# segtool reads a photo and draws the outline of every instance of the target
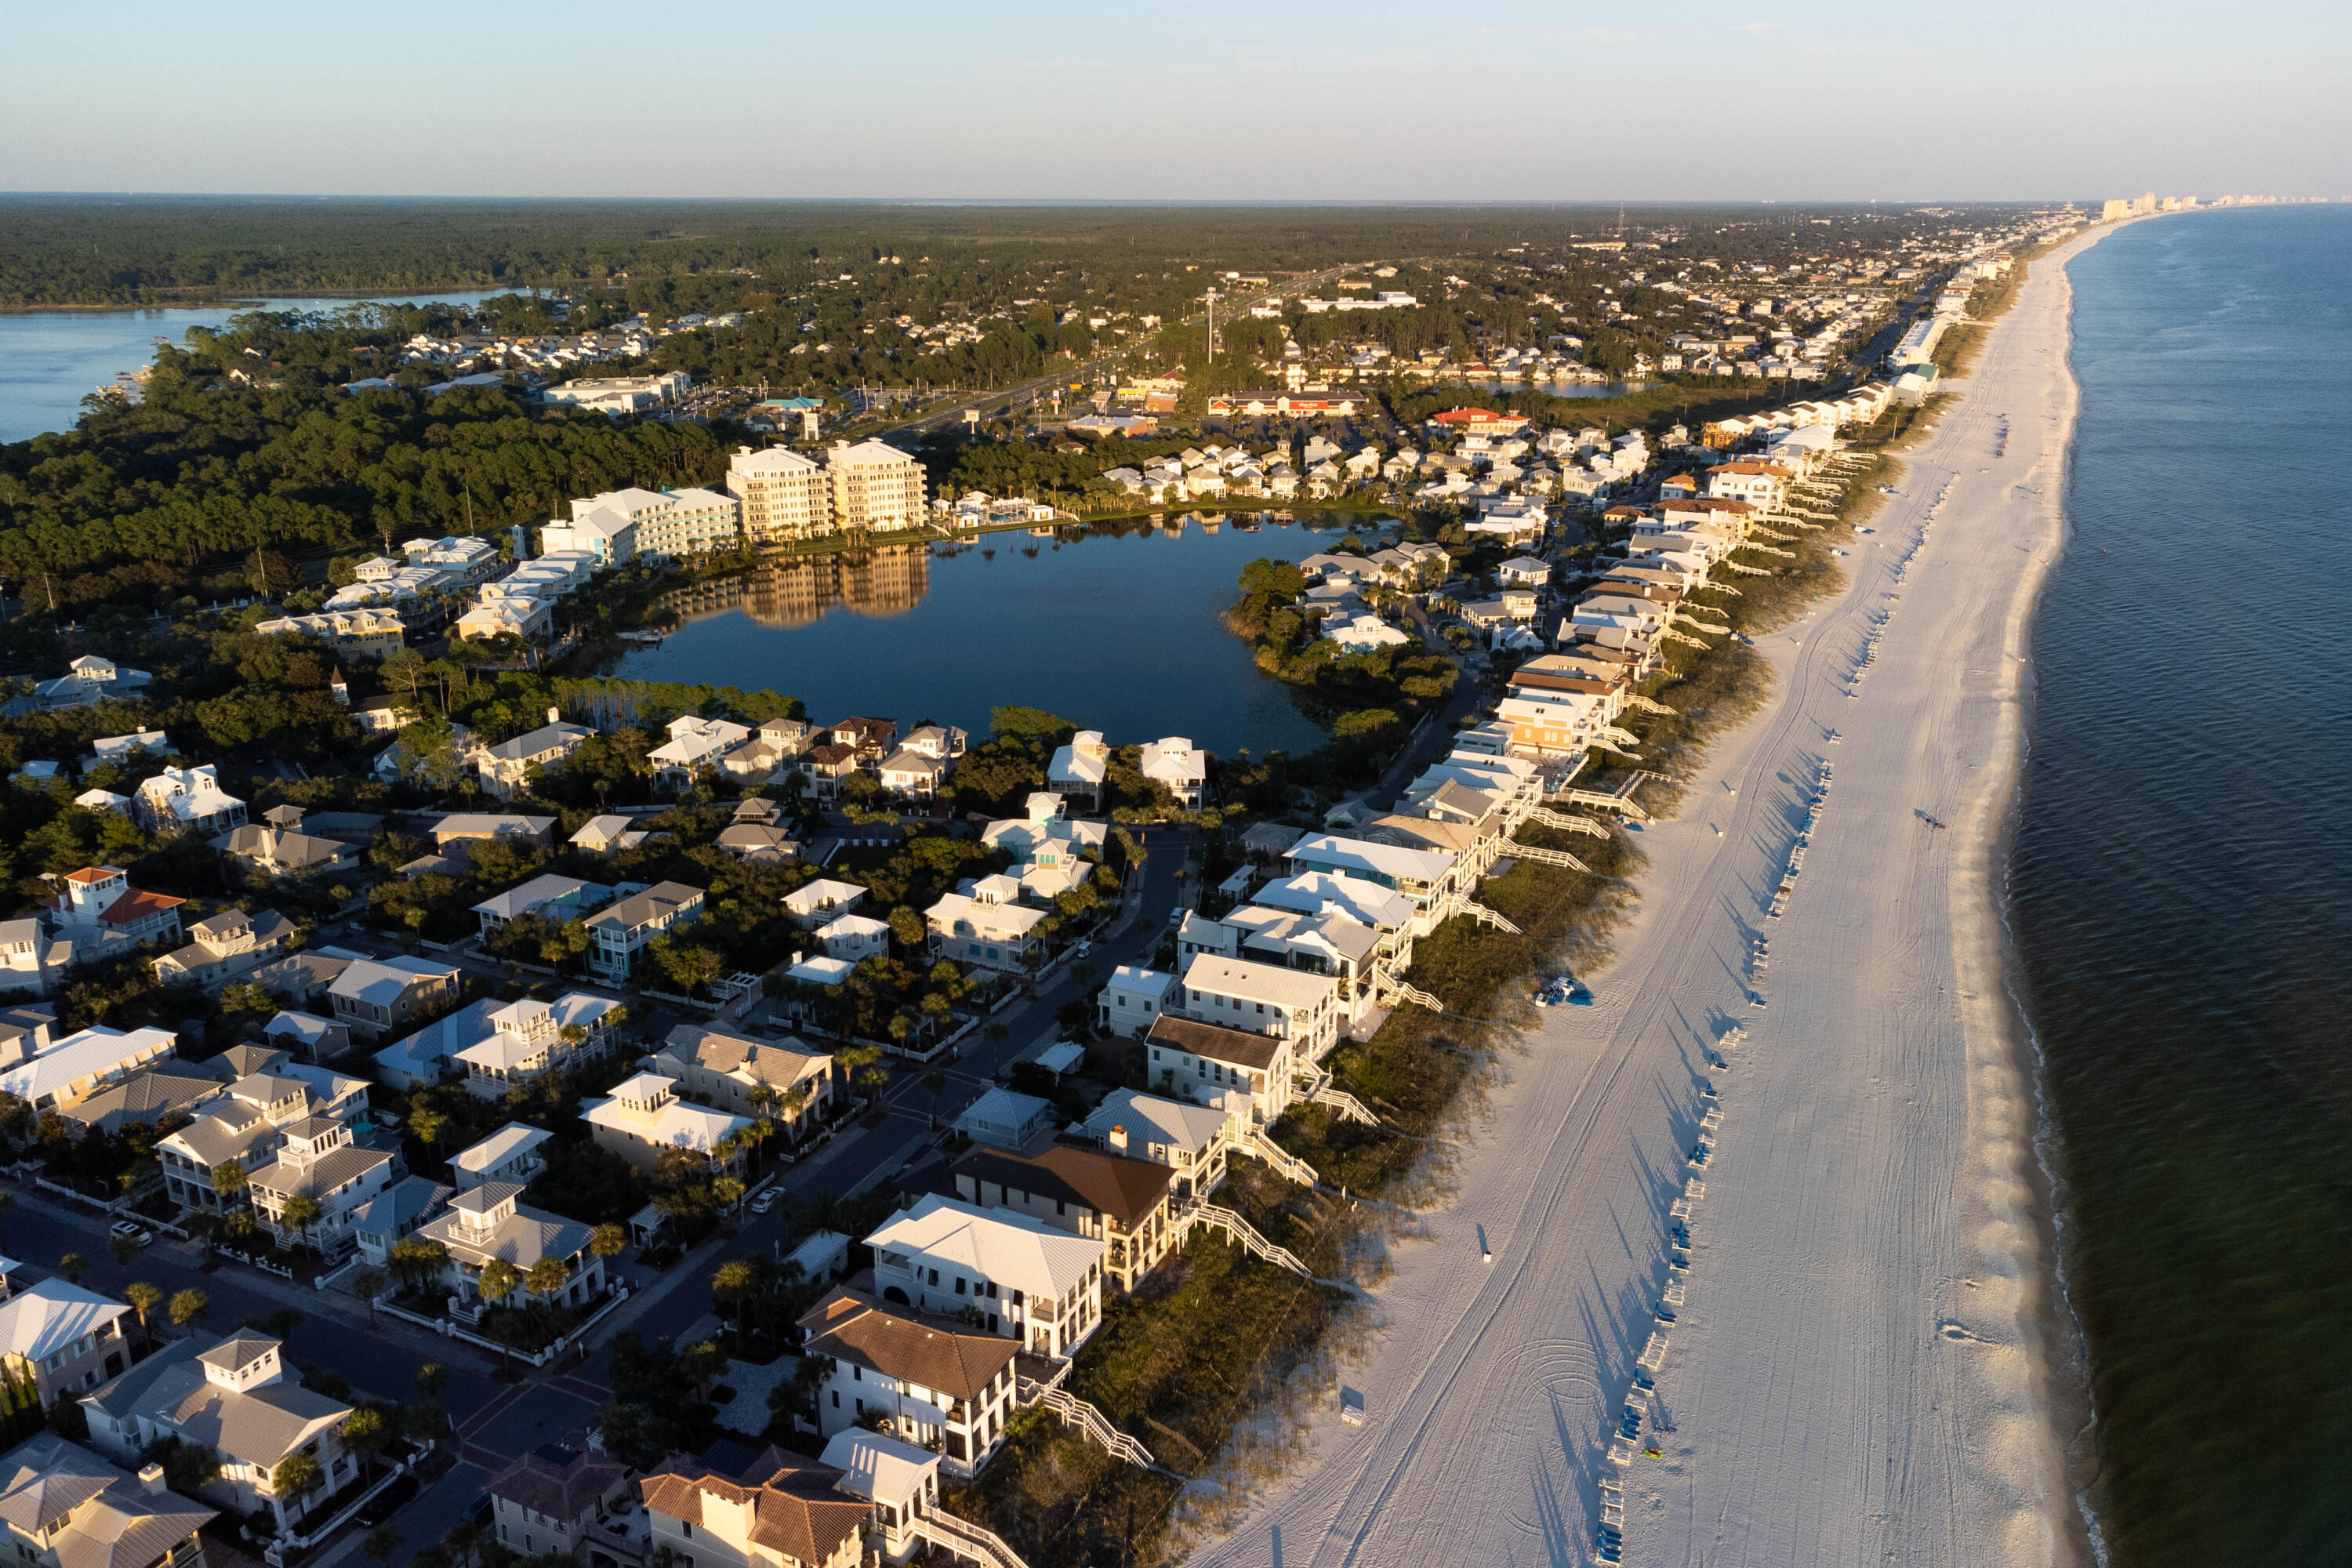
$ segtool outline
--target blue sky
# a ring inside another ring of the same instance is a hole
[[[494,195],[1428,201],[2015,199],[2159,192],[2352,193],[2352,5],[1330,4],[1192,5],[163,5],[135,1],[100,7],[9,8],[7,90],[0,95],[0,189]]]

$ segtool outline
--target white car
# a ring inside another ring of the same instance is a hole
[[[139,1247],[143,1247],[152,1244],[154,1238],[152,1232],[131,1221],[126,1219],[116,1221],[110,1228],[111,1236],[131,1239]]]
[[[780,1191],[776,1189],[769,1189],[761,1193],[752,1199],[749,1206],[754,1214],[764,1215],[771,1211],[780,1197]]]

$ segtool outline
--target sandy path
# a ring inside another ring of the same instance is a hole
[[[1909,479],[1845,562],[1853,586],[1762,646],[1780,678],[1768,708],[1717,743],[1681,817],[1646,831],[1643,901],[1592,1007],[1554,1010],[1472,1137],[1454,1207],[1433,1215],[1377,1299],[1382,1331],[1347,1382],[1367,1395],[1366,1426],[1319,1416],[1307,1456],[1232,1534],[1200,1548],[1195,1562],[1241,1566],[1562,1563],[1589,1562],[1607,1444],[1666,1277],[1663,1236],[1697,1124],[1706,1047],[1733,1022],[1750,1031],[1717,1079],[1726,1117],[1696,1218],[1694,1266],[1657,1393],[1675,1426],[1663,1458],[1625,1468],[1627,1563],[2038,1563],[2065,1556],[2063,1485],[2034,1342],[2040,1272],[2027,1184],[2032,1100],[2005,1028],[1989,868],[2015,776],[2026,616],[2059,536],[2060,479],[2074,394],[2065,369],[2066,260],[2081,241],[2038,263],[1963,395],[1909,460]],[[1836,777],[1786,918],[1762,920],[1822,758]],[[1747,943],[1761,929],[1773,946],[1769,1010],[1745,1005]],[[1891,611],[1865,682],[1845,696],[1865,635]]]

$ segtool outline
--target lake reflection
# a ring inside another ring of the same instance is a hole
[[[1216,752],[1314,750],[1326,735],[1292,703],[1288,689],[1260,673],[1248,648],[1222,625],[1244,565],[1261,556],[1294,562],[1336,542],[1352,525],[1370,536],[1384,520],[1351,517],[1228,516],[989,534],[969,541],[772,560],[741,575],[682,588],[659,602],[683,623],[661,646],[622,656],[613,672],[631,678],[768,688],[800,697],[819,721],[858,713],[952,723],[985,734],[992,707],[1011,704],[1045,709],[1124,745],[1175,734]]]

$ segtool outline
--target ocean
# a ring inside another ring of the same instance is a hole
[[[2333,474],[2352,437],[2352,206],[2227,209],[2130,226],[2074,261],[2074,365],[2083,395],[2067,487],[2071,537],[2045,588],[2032,637],[2036,703],[2008,888],[2021,994],[2045,1066],[2049,1141],[2068,1302],[2084,1338],[2094,1415],[2086,1502],[2105,1556],[2115,1565],[2352,1563],[2352,488]]]

